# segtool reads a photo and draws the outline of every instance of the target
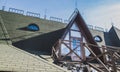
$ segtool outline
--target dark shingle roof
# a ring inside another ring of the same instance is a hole
[[[120,30],[118,28],[114,27],[114,29],[120,41]]]
[[[111,46],[115,46],[120,47],[120,41],[119,37],[120,37],[119,35],[120,33],[118,29],[116,27],[112,26],[109,32],[110,42],[111,40]]]

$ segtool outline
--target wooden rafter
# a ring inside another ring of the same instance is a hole
[[[86,45],[85,44],[86,49],[87,47],[88,49],[94,56],[95,58],[96,56],[96,58],[105,68],[108,72],[110,72],[110,71],[107,67],[100,59],[101,58],[98,58],[96,54],[90,49],[92,48],[90,48]]]
[[[81,60],[82,60],[80,56],[71,49],[67,44],[63,42],[64,45],[72,52]]]
[[[62,61],[60,62],[64,62],[64,58],[68,56],[68,55],[73,53],[74,54],[82,61],[69,61],[69,63],[79,63],[79,64],[83,62],[84,61],[91,67],[100,72],[104,72],[104,71],[104,70],[103,70],[98,67],[94,66],[95,65],[89,62],[92,60],[96,60],[100,63],[100,67],[102,64],[102,66],[105,70],[106,71],[108,72],[112,72],[108,69],[111,68],[113,68],[111,69],[115,71],[113,72],[118,72],[116,71],[120,70],[116,64],[117,60],[116,62],[117,58],[119,61],[120,57],[120,54],[119,56],[120,50],[120,48],[108,46],[105,46],[99,47],[95,41],[94,40],[91,33],[90,32],[81,16],[79,12],[80,11],[76,11],[75,13],[75,17],[74,15],[73,18],[70,22],[65,29],[65,30],[62,37],[59,39],[53,47],[52,53],[53,55],[51,56],[56,56],[57,60]],[[79,42],[75,42],[79,44],[80,43],[80,47],[81,49],[80,54],[81,52],[82,56],[81,58],[80,55],[78,55],[75,51],[79,46],[78,44],[75,48],[72,48],[72,43],[73,38],[80,40],[81,41]],[[65,47],[66,46],[67,49],[69,49],[69,52],[62,57],[61,47],[62,43]],[[74,37],[71,35],[71,31],[80,32],[80,36],[82,37]],[[71,28],[74,23],[76,23],[79,29],[80,30],[76,30],[72,29]],[[91,54],[87,57],[85,57],[85,48],[87,48]],[[65,38],[68,33],[69,33],[69,40],[65,40]],[[83,38],[85,38],[86,42],[86,43],[83,42]]]
[[[60,59],[63,59],[70,54],[77,49],[80,45],[78,45],[78,46],[68,53],[63,57]]]

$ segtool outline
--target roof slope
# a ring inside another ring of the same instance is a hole
[[[40,19],[41,18],[30,17],[19,14],[9,12],[1,11],[0,10],[0,14],[3,20],[5,26],[7,30],[9,36],[13,43],[12,44],[17,47],[27,51],[33,50],[37,51],[35,50],[44,50],[49,53],[51,53],[51,48],[56,41],[56,39],[57,41],[63,32],[66,25],[62,23],[48,20]],[[20,28],[24,28],[26,27],[30,24],[33,23],[34,23],[38,25],[40,29],[39,31],[31,31],[23,30]],[[0,35],[4,35],[2,34],[4,33],[0,32]],[[3,30],[0,30],[1,31]]]
[[[109,34],[111,42],[111,46],[115,46],[120,47],[120,30],[113,26],[112,27],[109,32]]]
[[[14,42],[29,38],[42,34],[47,33],[61,29],[65,27],[65,24],[61,23],[62,22],[58,22],[47,20],[41,19],[39,18],[31,17],[19,14],[9,12],[1,11],[0,10],[0,14],[2,18],[6,28],[12,41]],[[40,31],[32,32],[34,31],[28,31],[23,30],[19,29],[22,28],[26,27],[30,24],[33,23],[34,23],[38,25],[40,29]]]
[[[13,45],[17,47],[27,51],[31,53],[35,53],[32,51],[44,51],[48,53],[49,54],[51,54],[52,50],[51,52],[52,48],[52,47],[56,42],[62,35],[65,29],[64,28],[56,31],[55,31],[47,33],[40,35],[27,39],[19,41],[13,43]]]
[[[29,53],[25,52],[26,51],[32,53],[31,51],[37,50],[36,51],[44,50],[49,53],[51,52],[51,47],[56,41],[60,37],[64,30],[65,24],[58,22],[46,20],[38,18],[25,16],[20,14],[13,13],[2,11],[0,11],[0,14],[4,23],[5,27],[7,30],[9,36],[13,43],[12,44],[17,47],[23,49],[23,50],[21,50],[16,48],[14,49],[10,47],[6,45],[0,45],[0,63],[2,62],[2,64],[0,64],[0,71],[8,70],[21,71],[28,71],[35,72],[39,71],[44,72],[64,72],[64,70],[59,67],[56,66],[56,65],[48,63],[48,62],[42,59],[37,59],[29,55]],[[40,28],[40,30],[38,31],[31,31],[21,30],[21,28],[27,27],[27,26],[32,23],[33,23],[37,24]],[[3,28],[0,28],[0,35],[3,35],[4,32],[1,29]],[[4,39],[4,36],[0,36],[1,39]],[[19,50],[21,51],[16,51]],[[25,51],[23,51],[24,49]],[[7,56],[4,56],[5,55]]]
[[[89,29],[89,30],[91,33],[93,37],[98,36],[100,36],[102,38],[102,42],[98,42],[96,43],[100,46],[105,45],[105,36],[103,35],[105,35],[103,31],[93,30],[95,29]]]
[[[14,47],[10,45],[9,46],[7,45],[0,44],[0,71],[2,71],[6,72],[10,71],[15,72],[13,71],[18,72],[68,72],[63,69],[59,67],[44,60],[39,57],[35,57],[37,56],[31,54],[19,49]]]

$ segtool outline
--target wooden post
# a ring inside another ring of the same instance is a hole
[[[112,65],[112,70],[115,72],[117,72],[117,69],[115,63],[114,55],[112,54],[115,52],[110,52],[111,59],[112,63],[111,61]]]
[[[60,60],[61,58],[61,40],[59,39],[58,43],[58,47],[59,53],[58,54]]]
[[[80,45],[82,56],[82,60],[85,61],[86,59],[85,54],[85,50],[83,42],[83,36],[81,34],[81,38],[80,42],[81,40]]]
[[[103,71],[92,64],[91,63],[87,63],[89,66],[93,68],[99,72],[105,72]]]
[[[107,58],[106,60],[107,54],[105,54],[103,56],[104,63],[107,63]],[[106,47],[102,45],[102,49],[103,53],[107,52],[106,51]]]

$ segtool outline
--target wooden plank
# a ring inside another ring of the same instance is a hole
[[[58,48],[59,52],[58,55],[60,59],[61,57],[61,40],[59,40],[58,43]]]
[[[116,52],[115,51],[115,55],[120,58],[120,55]]]
[[[81,60],[82,60],[79,56],[79,55],[74,52],[68,45],[63,42],[64,45],[68,47],[67,48],[71,51]]]
[[[55,50],[56,51],[54,47],[52,49],[52,53],[53,55],[51,56],[56,55],[57,57],[58,58],[60,57],[56,54]]]
[[[59,51],[61,43],[61,39],[59,39],[53,47],[54,47],[55,51],[56,53],[58,49]]]
[[[89,66],[93,68],[99,72],[105,72],[99,68],[97,68],[94,64],[88,63],[87,63]]]
[[[91,49],[92,48],[90,48],[86,45],[85,45],[92,54],[96,57],[97,57],[97,59],[105,68],[108,72],[111,72],[106,66],[97,56]]]
[[[92,57],[88,60],[86,61],[90,61],[98,58],[106,54],[108,54],[108,52],[106,52],[99,55],[96,55],[96,57]]]
[[[63,57],[61,59],[65,58],[66,56],[72,53],[72,51],[71,51]],[[79,45],[74,49],[73,50],[73,51],[77,49],[79,46]]]
[[[83,35],[81,35],[80,44],[81,51],[79,52],[81,52],[83,61],[87,60],[86,59],[85,54],[85,49],[83,43]],[[81,44],[81,42],[82,42],[82,43]]]
[[[69,29],[72,31],[81,32],[79,30]]]
[[[115,72],[117,72],[117,69],[115,64],[115,60],[113,54],[113,52],[110,52],[111,59],[112,63],[111,61],[112,65],[112,70]]]
[[[108,62],[107,61],[106,55],[107,57],[106,52],[106,47],[102,45],[102,52],[104,63]]]

